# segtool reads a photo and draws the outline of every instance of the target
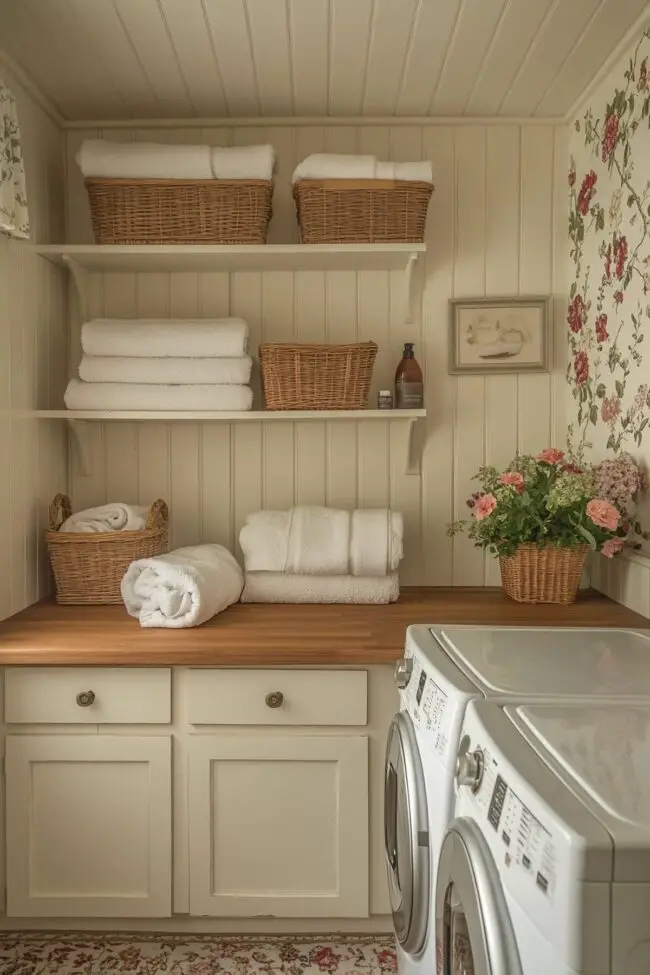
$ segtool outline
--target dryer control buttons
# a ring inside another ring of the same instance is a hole
[[[396,663],[394,674],[394,679],[396,684],[399,689],[405,689],[408,685],[410,681],[413,669],[413,659],[409,657],[405,657]]]

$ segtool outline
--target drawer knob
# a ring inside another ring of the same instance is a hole
[[[76,697],[76,702],[79,707],[90,707],[94,703],[95,699],[95,694],[93,690],[89,690],[78,693]]]
[[[265,702],[268,707],[272,709],[276,709],[282,707],[284,701],[284,697],[281,691],[278,691],[267,694]]]

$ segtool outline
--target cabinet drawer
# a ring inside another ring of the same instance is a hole
[[[152,723],[169,723],[171,719],[171,690],[170,671],[166,669],[134,668],[60,668],[54,667],[30,668],[7,668],[5,672],[5,719],[7,723],[74,723],[86,724],[115,723],[133,724]]]
[[[367,673],[363,671],[308,671],[275,669],[263,670],[226,670],[192,669],[189,674],[189,691],[188,714],[190,722],[197,724],[224,725],[365,725],[367,721]]]

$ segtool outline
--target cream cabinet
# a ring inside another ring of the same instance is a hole
[[[217,734],[192,736],[189,747],[190,914],[195,915],[308,917],[363,917],[368,915],[368,742],[366,736],[315,736],[256,734],[252,736]]]
[[[6,828],[7,912],[10,917],[165,917],[171,913],[171,740],[169,736],[9,735],[6,741]]]

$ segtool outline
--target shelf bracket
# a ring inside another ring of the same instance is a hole
[[[91,424],[84,420],[68,419],[67,423],[75,445],[78,466],[80,474],[84,476],[88,476],[92,474],[92,435]]]
[[[425,423],[423,417],[412,417],[408,419],[408,426],[404,443],[404,471],[406,475],[420,475],[421,471],[421,461],[424,444]]]
[[[89,317],[88,310],[88,272],[76,261],[65,253],[62,257],[63,262],[68,268],[71,274],[77,294],[79,312],[82,322],[87,321]]]
[[[414,276],[415,269],[418,262],[419,254],[415,252],[409,255],[405,269],[405,323],[412,323],[416,321],[415,297]]]

